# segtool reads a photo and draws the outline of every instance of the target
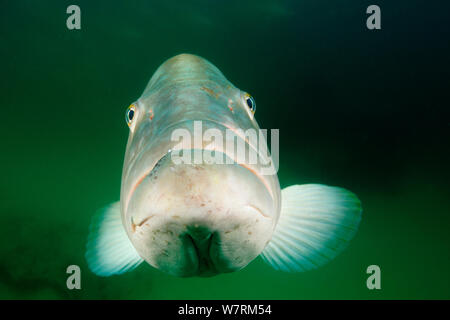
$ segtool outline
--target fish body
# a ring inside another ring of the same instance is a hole
[[[86,257],[91,270],[99,275],[107,276],[131,270],[143,261],[160,270],[176,276],[209,276],[240,270],[259,256],[276,269],[287,271],[305,271],[323,265],[343,250],[356,231],[361,215],[361,206],[356,196],[344,189],[318,185],[295,185],[281,190],[276,172],[264,170],[275,167],[272,158],[261,146],[267,147],[265,140],[252,139],[247,133],[260,131],[254,115],[256,103],[248,93],[237,88],[210,62],[196,55],[182,54],[168,60],[160,66],[151,78],[141,97],[126,110],[126,119],[130,129],[123,169],[120,201],[104,209],[93,221],[88,241]],[[238,143],[249,153],[254,152],[260,161],[240,161],[238,152],[228,146]],[[187,136],[194,139],[179,139]],[[178,161],[182,158],[192,161]]]

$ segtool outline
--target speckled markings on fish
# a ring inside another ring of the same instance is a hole
[[[361,218],[361,203],[354,194],[344,189],[317,184],[293,185],[280,190],[277,174],[261,174],[261,163],[242,164],[237,161],[236,156],[218,145],[213,151],[227,159],[227,164],[205,163],[174,163],[169,155],[177,143],[170,138],[173,130],[182,129],[194,133],[194,122],[200,121],[205,129],[214,129],[226,136],[226,130],[260,130],[255,118],[256,102],[250,95],[232,85],[214,65],[199,56],[182,54],[165,61],[155,72],[140,98],[126,110],[126,120],[130,129],[123,168],[120,201],[110,205],[93,218],[87,244],[86,256],[89,268],[99,276],[108,276],[132,270],[145,261],[153,267],[176,276],[210,276],[242,269],[258,256],[275,269],[285,271],[304,271],[316,268],[330,261],[345,248],[356,232]],[[186,153],[193,153],[206,149],[206,144],[192,148],[181,149]],[[239,137],[248,148],[254,148],[250,141]]]

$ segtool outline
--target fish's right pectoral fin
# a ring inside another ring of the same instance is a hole
[[[94,273],[100,276],[108,276],[120,274],[130,271],[137,267],[143,260],[138,254],[128,237],[122,224],[120,212],[120,202],[116,202],[103,209],[93,217],[90,228],[86,249],[86,257],[89,269]]]
[[[290,186],[282,190],[282,203],[280,217],[271,240],[261,254],[263,260],[277,270],[296,272],[311,270],[323,265],[333,259],[344,250],[357,231],[361,217],[362,210],[360,201],[353,193],[345,189],[316,184]]]

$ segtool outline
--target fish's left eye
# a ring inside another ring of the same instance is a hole
[[[128,126],[131,126],[132,123],[136,113],[136,108],[134,104],[132,104],[127,108],[125,116]]]
[[[253,114],[255,113],[256,109],[256,103],[254,99],[251,95],[247,94],[246,94],[245,98],[245,102],[247,106]]]

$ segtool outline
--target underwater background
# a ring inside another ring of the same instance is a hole
[[[450,299],[450,275],[449,66],[449,2],[438,1],[212,0],[180,1],[46,1],[2,0],[0,14],[0,100],[1,106],[0,299]],[[332,262],[317,270],[294,274],[275,271],[258,258],[241,271],[209,278],[178,278],[167,275],[144,263],[133,272],[108,278],[97,277],[88,270],[84,256],[90,218],[98,209],[119,199],[121,173],[128,131],[124,118],[125,108],[140,96],[152,74],[163,61],[179,53],[194,53],[215,64],[235,86],[252,94],[257,104],[256,118],[261,128],[280,128],[280,158],[279,179],[282,188],[292,184],[319,183],[347,188],[359,196],[364,210],[359,230],[347,249]],[[373,263],[381,267],[381,290],[367,290],[367,267]],[[381,30],[368,30],[366,8],[373,3],[381,7]],[[81,30],[68,30],[66,9],[71,3],[81,7]],[[81,290],[68,290],[66,268],[73,264],[81,266]]]

